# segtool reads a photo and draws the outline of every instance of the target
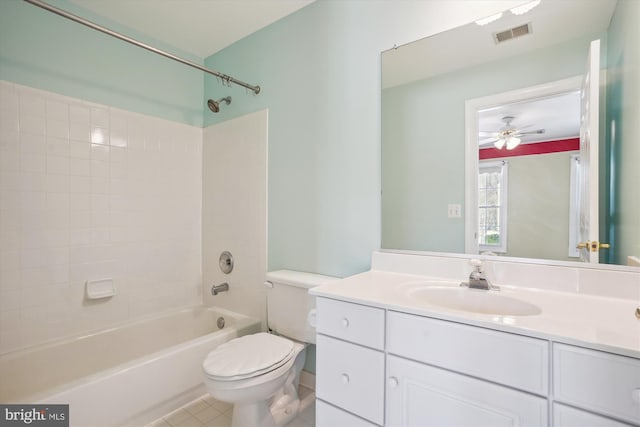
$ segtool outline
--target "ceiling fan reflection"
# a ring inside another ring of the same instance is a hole
[[[518,146],[522,141],[522,139],[530,135],[537,135],[545,133],[545,129],[540,129],[529,131],[524,130],[532,125],[517,127],[512,126],[511,123],[515,118],[514,116],[506,116],[501,119],[505,124],[500,130],[492,132],[482,131],[479,132],[479,143],[480,147],[487,145],[492,144],[498,149],[502,149],[506,147],[506,149],[511,150]]]

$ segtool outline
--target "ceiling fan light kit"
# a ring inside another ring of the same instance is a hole
[[[521,140],[520,138],[514,137],[508,137],[506,141],[506,146],[507,150],[511,150],[515,148],[520,144]]]
[[[507,136],[507,137],[497,139],[494,144],[495,148],[500,149],[504,148],[506,146],[506,150],[511,150],[515,148],[520,144],[521,140],[520,138]]]
[[[507,150],[511,150],[519,146],[522,141],[521,137],[529,135],[542,134],[546,131],[543,129],[539,129],[532,131],[525,131],[521,128],[512,127],[511,122],[516,118],[512,116],[506,116],[502,118],[504,125],[501,130],[494,132],[481,132],[481,134],[490,134],[489,140],[481,141],[480,145],[492,142],[496,149],[502,149],[506,147]]]

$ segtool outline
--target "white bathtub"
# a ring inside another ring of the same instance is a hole
[[[205,393],[201,364],[207,353],[220,344],[238,336],[260,331],[260,324],[258,320],[225,310],[200,306],[183,309],[97,333],[10,353],[0,356],[0,403],[17,403],[70,404],[70,426],[89,427],[116,426],[140,426]],[[219,317],[225,317],[225,326],[220,330],[216,324]]]

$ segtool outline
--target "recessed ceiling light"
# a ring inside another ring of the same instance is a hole
[[[495,14],[485,18],[481,19],[475,21],[476,24],[482,26],[486,25],[499,19],[502,17],[502,12]]]
[[[541,0],[534,0],[532,1],[524,4],[510,9],[510,12],[514,14],[515,15],[521,15],[527,13],[541,3]]]

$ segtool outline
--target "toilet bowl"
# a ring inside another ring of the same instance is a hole
[[[226,342],[209,353],[203,363],[204,383],[210,395],[218,400],[234,404],[231,427],[282,427],[294,418],[300,410],[300,401],[297,392],[300,375],[305,362],[306,344],[315,343],[315,331],[307,320],[315,309],[315,299],[307,293],[309,289],[337,278],[309,273],[281,270],[267,273],[267,316],[269,329],[275,331],[278,335],[263,332],[239,337]]]
[[[205,384],[209,394],[218,400],[234,404],[232,419],[232,427],[270,427],[283,426],[297,415],[300,402],[296,391],[301,370],[304,363],[305,345],[271,334],[260,333],[237,338],[226,343],[209,353],[203,364],[205,375]]]

